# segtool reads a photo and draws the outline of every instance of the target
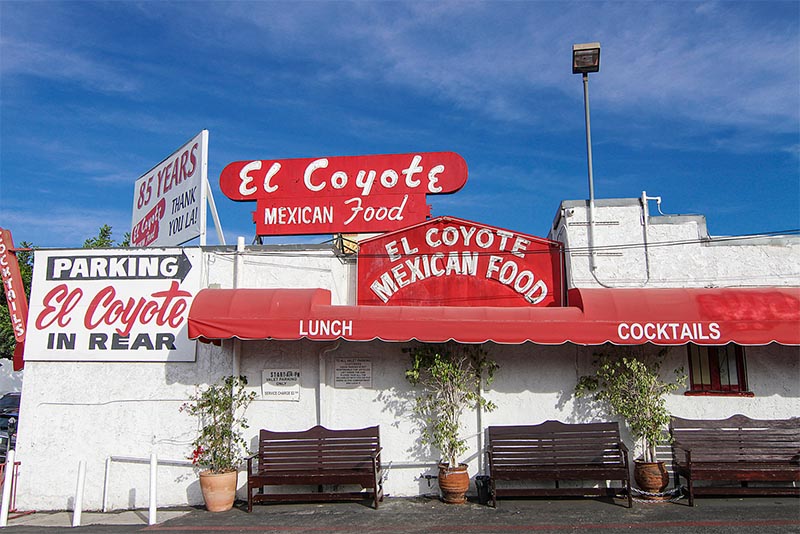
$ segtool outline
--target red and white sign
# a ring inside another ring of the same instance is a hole
[[[426,202],[426,194],[445,194],[457,191],[467,182],[467,164],[458,154],[451,152],[429,152],[424,153],[244,161],[229,163],[220,175],[220,188],[228,198],[238,201],[257,201],[256,210],[253,215],[258,235],[285,235],[339,233],[362,233],[394,230],[424,221],[431,215]]]
[[[131,238],[131,245],[135,247],[154,246],[174,246],[179,245],[199,236],[204,229],[207,171],[208,131],[204,130],[141,177],[135,182]]]
[[[187,315],[193,299],[200,287],[200,251],[196,249],[105,249],[78,251],[36,250],[28,336],[25,353],[26,360],[63,361],[195,361],[195,343],[187,338]]]
[[[418,225],[363,241],[359,244],[358,261],[358,305],[443,306],[563,306],[562,248],[560,243],[451,217],[440,217]]]
[[[28,313],[28,304],[22,279],[18,261],[15,254],[13,240],[10,230],[0,228],[0,275],[5,293],[12,328],[16,342],[13,365],[15,371],[21,370],[24,365],[22,356],[26,337],[26,325]]]

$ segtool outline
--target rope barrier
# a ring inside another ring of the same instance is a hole
[[[638,503],[654,504],[661,503],[676,502],[684,497],[684,490],[683,485],[677,488],[663,492],[652,493],[636,488],[631,488],[632,496],[632,500]]]

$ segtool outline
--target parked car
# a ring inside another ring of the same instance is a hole
[[[18,413],[20,405],[20,392],[9,392],[0,397],[0,413],[6,413],[11,412]]]
[[[18,411],[0,413],[0,463],[6,462],[7,450],[16,449],[17,424],[19,419]]]

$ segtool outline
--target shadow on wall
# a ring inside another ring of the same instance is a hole
[[[525,393],[542,394],[553,393],[560,395],[553,409],[566,407],[579,376],[590,373],[596,353],[602,351],[602,346],[579,346],[573,345],[545,346],[528,343],[521,345],[499,345],[488,343],[487,349],[500,367],[489,390],[508,394]],[[778,396],[784,398],[800,398],[800,347],[773,345],[745,347],[748,383],[752,392],[758,397]],[[662,369],[663,373],[671,373],[673,368],[682,367],[689,373],[689,355],[687,345],[669,347]],[[662,347],[650,344],[626,347],[633,352],[657,353]],[[675,395],[682,395],[684,391],[680,390]]]
[[[430,462],[435,465],[436,461],[429,446],[422,443],[421,437],[425,432],[425,423],[414,415],[414,406],[415,392],[394,387],[379,391],[376,397],[376,402],[383,406],[382,412],[391,414],[392,423],[389,425],[399,432],[402,422],[412,422],[415,429],[414,434],[417,438],[411,447],[405,451],[409,455],[410,461],[419,462]]]
[[[187,501],[190,505],[195,504],[200,504],[204,503],[202,493],[200,487],[199,478],[195,477],[194,481],[186,486],[186,493]]]

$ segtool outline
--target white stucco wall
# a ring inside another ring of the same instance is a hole
[[[698,215],[682,216],[678,215],[654,216],[647,212],[639,199],[597,199],[592,225],[587,201],[564,201],[556,216],[549,238],[564,242],[566,248],[567,280],[569,287],[740,287],[763,286],[800,286],[800,236],[765,237],[751,236],[740,238],[708,236],[705,217]]]
[[[137,363],[27,362],[23,387],[17,457],[21,464],[16,506],[22,510],[71,509],[79,461],[87,461],[85,509],[102,508],[106,461],[110,456],[146,458],[152,453],[165,460],[184,460],[189,456],[197,422],[178,410],[197,385],[213,382],[233,371],[233,340],[218,346],[198,343],[195,363]],[[254,446],[259,428],[302,430],[319,423],[334,429],[381,425],[384,464],[388,469],[385,489],[389,495],[416,495],[438,491],[423,475],[433,474],[438,454],[420,447],[418,428],[410,413],[413,393],[403,377],[407,359],[400,344],[378,342],[344,343],[241,341],[240,372],[248,377],[251,389],[261,395],[261,372],[266,369],[301,369],[299,402],[256,400],[248,411],[248,441]],[[596,243],[636,245],[629,248],[608,247],[595,257],[597,269],[591,274],[586,239],[585,213],[576,208],[571,215],[557,218],[554,233],[570,249],[568,279],[573,286],[622,285],[652,287],[763,285],[800,285],[797,239],[714,243],[702,239],[705,223],[694,217],[649,222],[647,244],[659,241],[673,244],[645,249],[641,207],[635,200],[598,207],[598,220],[610,223],[597,226]],[[595,348],[571,346],[492,346],[490,351],[501,367],[486,395],[499,406],[495,413],[467,413],[464,420],[471,450],[466,455],[472,476],[483,471],[482,428],[498,424],[535,424],[551,419],[573,422],[607,419],[574,399],[572,391],[579,376],[589,372]],[[238,256],[232,248],[209,248],[204,255],[204,285],[212,287],[323,288],[331,290],[334,304],[354,304],[355,264],[337,259],[327,247],[250,247]],[[690,417],[725,417],[738,413],[761,418],[787,417],[800,414],[800,348],[774,345],[747,348],[748,378],[754,397],[689,397],[678,391],[667,400],[675,415]],[[111,509],[148,507],[149,465],[118,460],[112,463],[106,502]],[[167,465],[159,468],[158,506],[202,503],[196,475],[192,467]],[[372,363],[372,387],[334,388],[334,362],[337,357],[363,357]],[[686,347],[670,348],[665,369],[687,365]],[[584,225],[566,223],[583,217]]]

